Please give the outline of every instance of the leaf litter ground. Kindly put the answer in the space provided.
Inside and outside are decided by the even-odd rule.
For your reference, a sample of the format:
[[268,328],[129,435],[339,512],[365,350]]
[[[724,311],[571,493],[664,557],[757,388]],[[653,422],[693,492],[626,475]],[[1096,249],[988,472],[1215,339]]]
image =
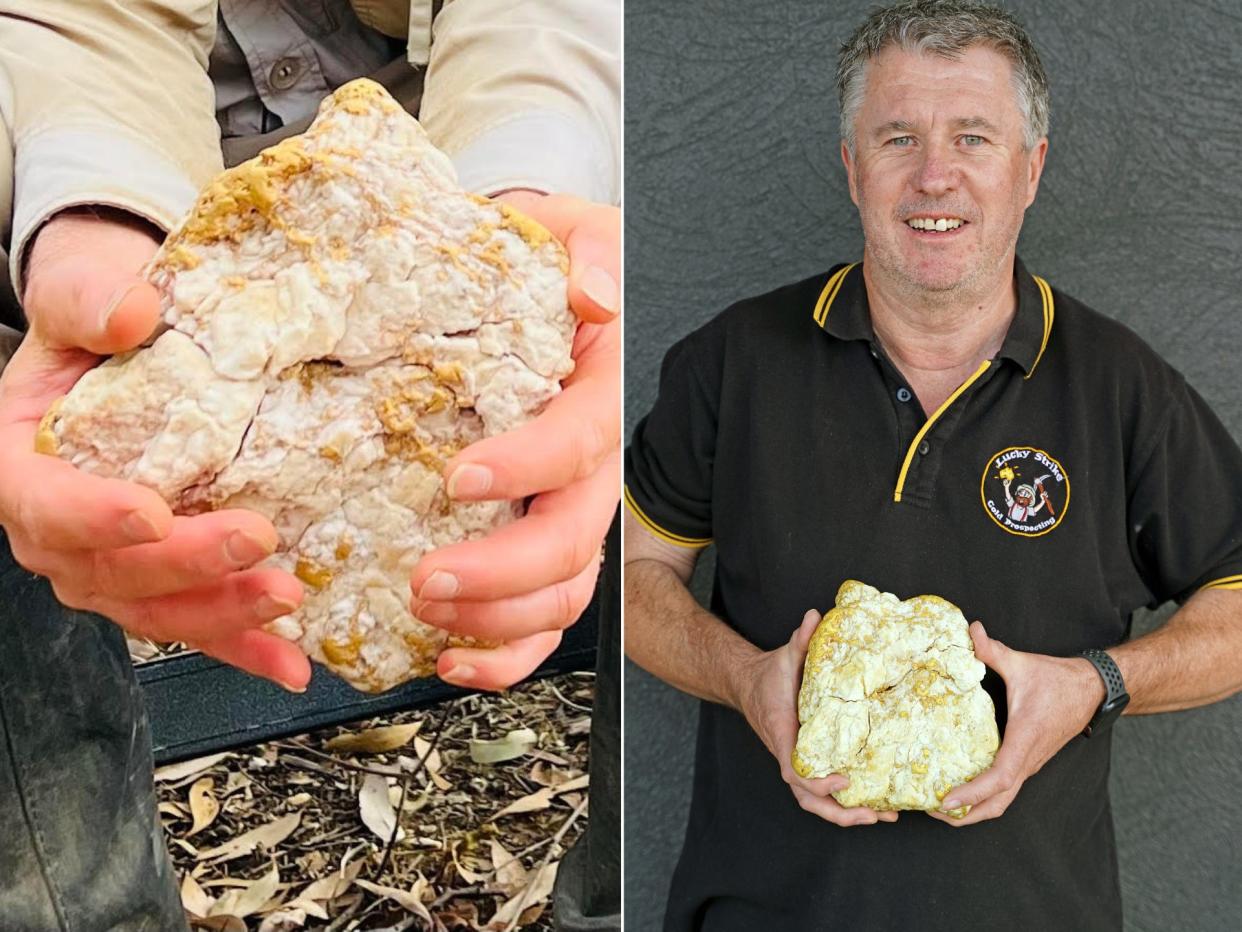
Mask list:
[[425,930],[499,932],[510,929],[551,930],[551,888],[560,859],[586,827],[588,744],[594,674],[576,672],[521,685],[505,693],[470,696],[427,709],[367,721],[161,768],[156,773],[161,817],[192,928],[242,932]]

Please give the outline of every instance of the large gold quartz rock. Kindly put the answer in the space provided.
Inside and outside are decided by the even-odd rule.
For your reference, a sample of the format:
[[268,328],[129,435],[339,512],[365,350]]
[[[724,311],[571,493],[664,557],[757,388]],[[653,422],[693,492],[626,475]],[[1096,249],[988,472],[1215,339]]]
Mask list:
[[424,552],[481,535],[521,514],[518,502],[457,503],[447,499],[441,472],[449,457],[476,440],[513,429],[536,415],[570,372],[575,320],[567,305],[567,254],[546,230],[507,207],[459,189],[451,163],[379,84],[362,79],[345,85],[324,101],[312,126],[214,179],[145,272],[163,296],[163,324],[144,348],[112,358],[88,374],[45,416],[36,444],[87,471],[148,484],[184,515],[233,506],[254,509],[275,523],[281,546],[266,563],[296,574],[307,586],[300,610],[269,625],[364,691],[379,691],[432,672],[447,635],[411,615],[409,573]]
[[[850,785],[833,796],[843,807],[866,806],[879,810],[937,810],[947,791],[973,778],[990,766],[999,744],[994,705],[980,684],[986,668],[975,656],[965,617],[954,604],[931,594],[905,600],[850,579],[839,588],[835,608],[824,615],[810,642],[798,704],[800,727],[793,758],[794,770],[803,777],[822,777],[836,772],[849,777]],[[960,807],[953,815],[964,815],[968,807]]]

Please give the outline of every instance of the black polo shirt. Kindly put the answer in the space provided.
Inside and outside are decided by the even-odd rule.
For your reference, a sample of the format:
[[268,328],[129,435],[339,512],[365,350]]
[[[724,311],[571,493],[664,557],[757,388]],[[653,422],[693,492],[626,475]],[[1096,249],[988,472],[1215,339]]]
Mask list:
[[[654,535],[684,546],[718,546],[712,611],[764,650],[785,643],[807,608],[828,609],[841,582],[852,577],[904,598],[931,592],[949,599],[1014,649],[1064,656],[1126,640],[1133,611],[1211,587],[1242,588],[1242,452],[1196,392],[1132,332],[1032,276],[1017,262],[1018,310],[998,357],[984,364],[929,418],[874,339],[861,265],[844,266],[732,307],[675,345],[665,358],[657,403],[636,429],[626,457],[628,505]],[[670,895],[666,930],[831,930],[1121,929],[1121,905],[1108,789],[1109,737],[1075,738],[1025,785],[1003,817],[957,830],[914,811],[889,824],[841,829],[799,809],[775,762],[739,713],[705,702],[700,709],[693,797],[685,844]],[[1004,684],[990,670],[985,683],[1005,724]]]

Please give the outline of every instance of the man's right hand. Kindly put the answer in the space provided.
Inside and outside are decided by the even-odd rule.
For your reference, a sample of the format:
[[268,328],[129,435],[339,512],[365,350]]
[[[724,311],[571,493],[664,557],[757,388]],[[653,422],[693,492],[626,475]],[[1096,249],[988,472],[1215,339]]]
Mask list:
[[196,516],[175,516],[157,493],[138,484],[90,475],[55,457],[34,453],[34,438],[43,413],[105,355],[134,348],[152,332],[160,316],[159,295],[139,274],[160,244],[156,230],[115,210],[59,213],[40,230],[31,248],[23,302],[30,330],[0,377],[0,517],[17,563],[50,580],[57,598],[65,605],[106,615],[131,634],[159,641],[183,641],[227,663],[299,691],[310,679],[309,660],[295,644],[259,629],[261,625],[296,608],[304,594],[299,580],[274,568],[250,569],[276,549],[277,535],[269,520],[256,513],[235,508]]
[[848,786],[849,779],[839,773],[812,779],[800,777],[792,767],[792,754],[798,731],[797,700],[805,660],[812,636],[821,616],[812,610],[807,612],[788,643],[758,656],[748,672],[745,686],[739,693],[739,704],[748,722],[779,763],[782,776],[803,809],[839,826],[853,826],[896,821],[898,813],[894,811],[877,812],[867,807],[844,808],[830,795]]

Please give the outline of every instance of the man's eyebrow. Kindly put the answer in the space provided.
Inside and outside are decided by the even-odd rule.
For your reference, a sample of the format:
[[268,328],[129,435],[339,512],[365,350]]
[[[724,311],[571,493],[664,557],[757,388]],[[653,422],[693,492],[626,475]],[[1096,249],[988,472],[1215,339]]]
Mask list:
[[902,120],[890,120],[877,128],[873,135],[876,137],[886,136],[892,133],[905,133],[913,130],[913,124],[908,121]]
[[980,116],[958,117],[953,122],[953,127],[961,129],[981,129],[994,134],[999,133],[999,128],[985,118]]

